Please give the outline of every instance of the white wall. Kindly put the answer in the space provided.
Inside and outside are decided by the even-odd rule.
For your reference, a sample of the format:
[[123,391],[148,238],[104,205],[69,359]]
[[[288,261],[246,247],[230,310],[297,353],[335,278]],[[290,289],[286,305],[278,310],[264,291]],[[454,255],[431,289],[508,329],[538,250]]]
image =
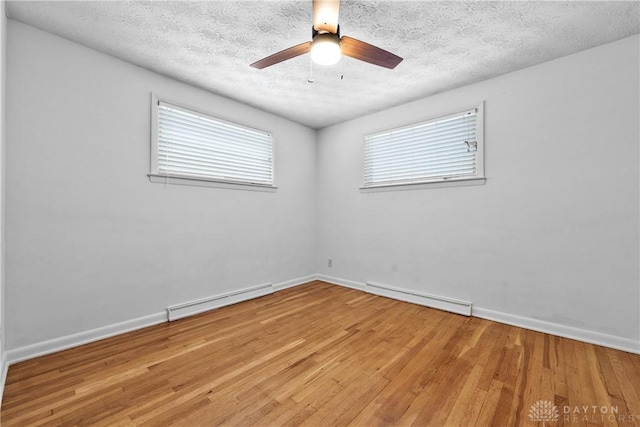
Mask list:
[[[316,272],[315,131],[239,103],[196,89],[9,19],[7,113],[6,224],[7,257],[6,278],[7,319],[6,342],[8,350],[164,311],[169,305],[270,282],[275,284],[308,276]],[[156,184],[148,181],[150,140],[150,92],[193,106],[202,106],[222,118],[272,132],[276,143],[276,178],[279,189],[274,193]]]
[[5,205],[5,181],[4,177],[5,169],[5,137],[6,133],[5,118],[6,69],[7,22],[4,0],[0,0],[0,402],[1,404],[6,372],[5,347],[4,342],[5,332],[5,304],[4,291],[5,285],[4,274],[5,270],[4,265],[4,227],[5,217],[4,213]]
[[[639,36],[633,37],[324,129],[319,133],[318,160],[319,249],[318,262],[320,273],[343,282],[360,284],[370,281],[473,302],[480,312],[515,321],[520,316],[526,325],[555,325],[556,330],[580,330],[608,336],[611,342],[640,350],[639,240]],[[358,191],[363,182],[363,135],[427,119],[475,105],[485,100],[486,185],[481,186],[370,193]],[[333,268],[326,266],[329,258],[333,259]]]

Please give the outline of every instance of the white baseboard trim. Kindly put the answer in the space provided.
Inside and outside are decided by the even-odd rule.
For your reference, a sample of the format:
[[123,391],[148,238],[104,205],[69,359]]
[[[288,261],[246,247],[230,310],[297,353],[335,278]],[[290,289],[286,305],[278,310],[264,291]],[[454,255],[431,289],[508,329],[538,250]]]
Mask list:
[[471,303],[469,302],[434,296],[381,284],[370,282],[362,283],[345,279],[319,274],[318,279],[329,283],[362,291],[376,295],[439,309],[464,315],[469,316],[471,312]]
[[[138,318],[29,345],[6,351],[0,357],[0,403],[8,368],[11,364],[67,349],[150,326],[166,322],[168,317],[165,311]],[[629,352],[640,355],[640,342],[630,339],[515,315],[473,306],[471,313],[472,316],[559,336]],[[367,288],[367,284],[354,281],[321,274],[314,274],[271,285],[268,293],[304,284],[314,280],[321,280],[328,283],[376,294],[371,287]],[[228,293],[228,305],[262,296],[260,289],[249,288],[244,290]],[[383,296],[402,300],[393,294]],[[410,294],[419,295],[415,291]],[[423,305],[427,305],[419,302],[414,302]]]
[[328,283],[342,286],[358,290],[365,291],[365,287],[366,287],[364,283],[357,282],[345,279],[338,278],[322,274],[318,274],[317,279]]
[[496,311],[473,306],[472,316],[510,325],[558,336],[624,351],[636,354],[640,354],[640,342],[631,339],[573,327],[545,321]]
[[[9,350],[4,353],[3,375],[0,379],[0,399],[6,376],[7,369],[12,364],[86,344],[135,330],[162,323],[167,322],[167,312],[163,311],[146,316],[73,334]],[[207,311],[213,309],[262,296],[275,291],[303,284],[318,279],[316,274],[306,276],[271,285],[268,292],[264,292],[257,287],[230,292],[219,296],[225,298],[225,304],[203,310],[197,312]],[[194,312],[188,315],[198,314]]]
[[8,365],[12,364],[85,344],[128,332],[150,326],[166,322],[166,316],[165,312],[161,312],[149,315],[81,332],[9,350],[6,352]]
[[444,297],[432,295],[414,291],[376,283],[367,281],[365,287],[366,292],[381,296],[421,305],[446,311],[466,316],[471,316],[472,308],[472,303],[470,302]]
[[9,364],[7,362],[6,352],[2,352],[0,356],[1,371],[0,372],[0,405],[2,404],[3,394],[6,382]]
[[293,287],[307,283],[318,279],[318,275],[316,274],[306,276],[290,280],[273,285],[273,291],[277,291]]
[[[636,354],[640,354],[640,341],[636,341],[631,339],[573,327],[515,315],[482,308],[473,306],[471,310],[471,316],[472,316],[540,332],[603,346]],[[340,278],[319,274],[317,279],[333,284],[337,285],[369,292],[370,289],[366,289],[366,284]],[[382,295],[384,296],[396,299],[400,299],[395,296],[389,295]]]

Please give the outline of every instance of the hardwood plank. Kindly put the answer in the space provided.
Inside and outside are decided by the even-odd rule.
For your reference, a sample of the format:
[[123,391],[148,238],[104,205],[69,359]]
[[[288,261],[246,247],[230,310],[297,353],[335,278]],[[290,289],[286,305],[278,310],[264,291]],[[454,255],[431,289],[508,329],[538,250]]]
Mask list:
[[493,425],[493,421],[497,406],[499,401],[503,386],[502,382],[495,380],[491,381],[491,382],[481,409],[475,424],[479,426],[486,426]]
[[[13,365],[9,369],[0,418],[5,426],[92,425],[102,426],[227,425],[291,426],[308,425],[432,425],[445,426],[496,425],[533,425],[529,417],[531,406],[541,399],[557,405],[561,418],[553,425],[630,425],[631,416],[640,423],[640,356],[479,319],[448,313],[315,281],[307,284],[167,324],[159,325]],[[615,408],[617,417],[601,417],[601,408]],[[565,419],[564,408],[577,412],[577,420]]]

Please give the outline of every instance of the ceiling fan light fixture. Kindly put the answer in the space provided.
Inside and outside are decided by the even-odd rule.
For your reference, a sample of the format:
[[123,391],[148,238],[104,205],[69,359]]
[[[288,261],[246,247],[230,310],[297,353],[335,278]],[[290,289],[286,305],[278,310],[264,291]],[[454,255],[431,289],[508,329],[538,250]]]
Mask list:
[[311,52],[311,58],[314,63],[321,65],[328,66],[336,64],[340,60],[341,56],[340,39],[335,34],[327,33],[323,33],[315,36],[312,43]]
[[368,43],[346,36],[341,36],[338,21],[338,16],[340,0],[313,0],[313,11],[312,40],[291,47],[266,57],[250,65],[255,68],[262,69],[307,53],[311,53],[311,60],[317,64],[325,66],[335,65],[340,60],[342,55],[374,65],[390,69],[394,68],[404,59],[396,55]]

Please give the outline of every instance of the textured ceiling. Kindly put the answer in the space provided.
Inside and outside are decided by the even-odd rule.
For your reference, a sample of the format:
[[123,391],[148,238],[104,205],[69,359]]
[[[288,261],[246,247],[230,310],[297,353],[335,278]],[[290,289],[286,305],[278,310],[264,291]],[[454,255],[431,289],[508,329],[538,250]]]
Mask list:
[[320,128],[457,87],[503,74],[639,33],[639,2],[550,2],[528,1],[502,2],[379,1],[343,0],[340,9],[341,33],[373,44],[405,58],[395,70],[388,70],[347,58],[332,67],[313,66],[314,83],[308,83],[310,63],[308,54],[260,71],[248,66],[256,60],[311,38],[312,0],[283,1],[182,1],[144,2],[138,1],[60,2],[7,1],[7,13],[9,17],[173,78],[315,128]]

